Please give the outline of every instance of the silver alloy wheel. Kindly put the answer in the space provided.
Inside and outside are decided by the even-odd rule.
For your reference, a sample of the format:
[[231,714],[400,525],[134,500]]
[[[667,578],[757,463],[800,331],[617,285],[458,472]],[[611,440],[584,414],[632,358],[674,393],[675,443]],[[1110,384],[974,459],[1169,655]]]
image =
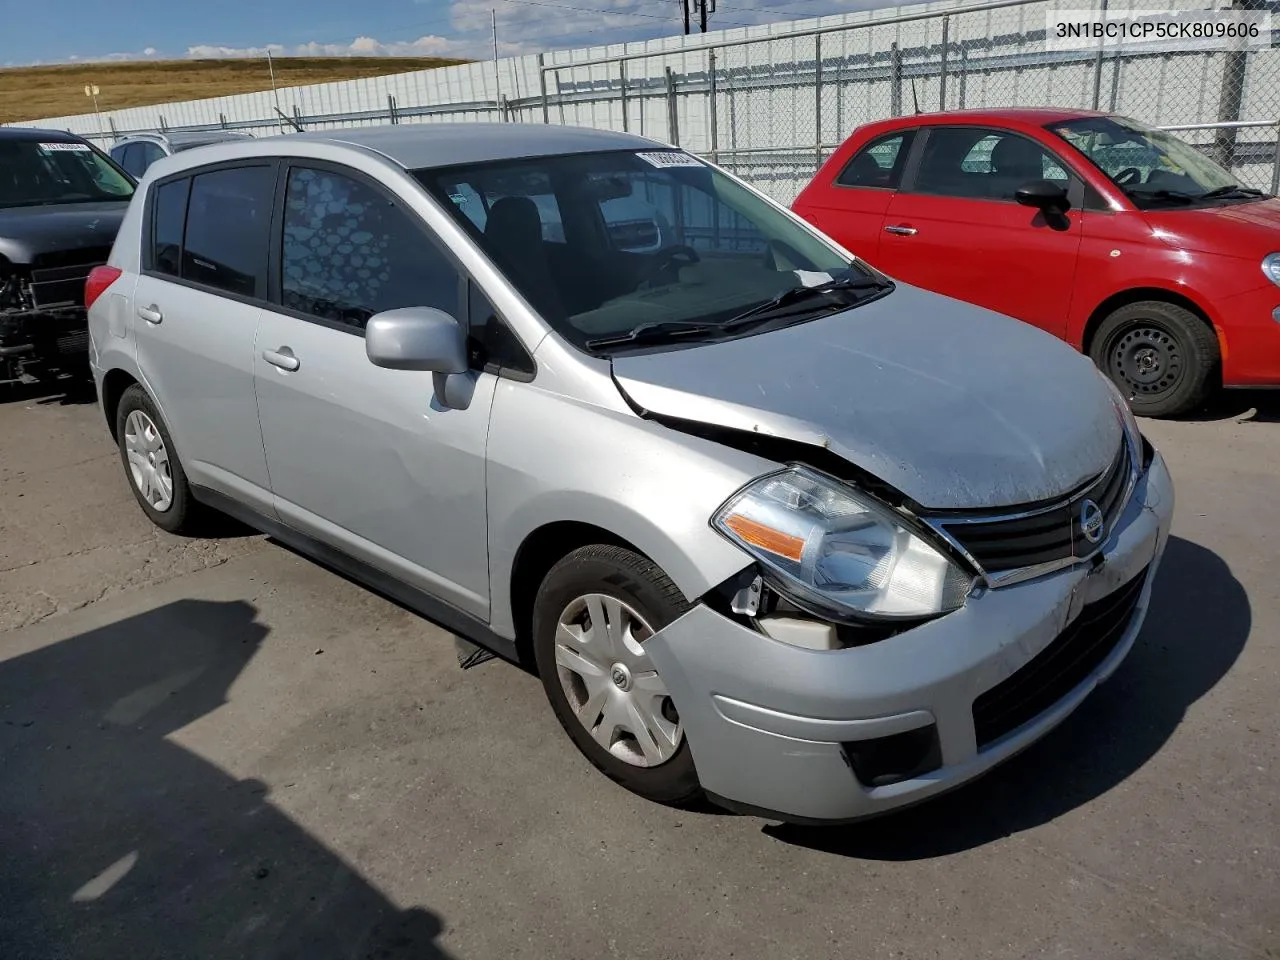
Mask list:
[[632,607],[611,595],[589,594],[569,602],[558,620],[555,642],[555,655],[560,682],[576,718],[600,746],[619,759],[639,767],[654,767],[672,758],[682,742],[682,727],[667,690],[641,645],[654,631]]
[[157,512],[164,512],[171,507],[173,499],[173,484],[168,452],[158,428],[148,415],[141,410],[134,410],[128,415],[125,425],[125,447],[132,481],[144,500]]

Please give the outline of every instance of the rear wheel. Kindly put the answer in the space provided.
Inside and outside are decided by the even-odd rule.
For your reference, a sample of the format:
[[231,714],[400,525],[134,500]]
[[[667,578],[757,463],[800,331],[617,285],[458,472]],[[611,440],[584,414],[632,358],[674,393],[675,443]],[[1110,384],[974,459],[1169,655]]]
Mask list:
[[1160,301],[1145,301],[1123,306],[1107,316],[1094,335],[1090,349],[1091,358],[1116,384],[1128,399],[1134,414],[1151,417],[1169,417],[1188,413],[1201,405],[1212,391],[1220,357],[1218,342],[1212,329],[1196,315],[1183,307]]
[[144,512],[156,526],[173,533],[192,533],[199,519],[200,508],[192,496],[183,468],[175,453],[168,429],[150,397],[140,385],[134,383],[122,393],[116,414],[117,436],[121,459],[135,496]]
[[685,805],[700,799],[702,793],[677,709],[644,647],[647,639],[689,609],[687,601],[666,575],[647,559],[618,546],[594,545],[577,549],[558,562],[545,577],[535,602],[533,616],[534,655],[544,688],[559,722],[582,753],[608,777],[645,798],[666,804]]

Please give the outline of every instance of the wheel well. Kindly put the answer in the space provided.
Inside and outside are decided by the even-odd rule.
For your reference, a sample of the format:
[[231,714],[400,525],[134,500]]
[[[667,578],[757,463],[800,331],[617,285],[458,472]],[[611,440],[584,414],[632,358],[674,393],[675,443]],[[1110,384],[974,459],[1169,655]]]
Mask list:
[[118,440],[116,433],[116,413],[121,397],[126,389],[137,382],[132,376],[120,369],[111,369],[104,377],[102,392],[102,406],[112,437]]
[[1134,288],[1113,295],[1101,303],[1090,316],[1085,328],[1081,343],[1082,352],[1090,354],[1093,338],[1102,322],[1114,311],[1129,304],[1145,301],[1159,301],[1175,305],[1186,309],[1201,320],[1217,337],[1218,333],[1212,322],[1201,307],[1185,296],[1162,288]]
[[546,575],[557,562],[575,549],[594,544],[602,544],[619,546],[643,555],[634,545],[604,529],[591,524],[573,521],[557,521],[539,528],[528,535],[517,551],[512,568],[510,593],[518,656],[521,662],[532,669],[534,665],[531,630],[532,613],[538,589]]

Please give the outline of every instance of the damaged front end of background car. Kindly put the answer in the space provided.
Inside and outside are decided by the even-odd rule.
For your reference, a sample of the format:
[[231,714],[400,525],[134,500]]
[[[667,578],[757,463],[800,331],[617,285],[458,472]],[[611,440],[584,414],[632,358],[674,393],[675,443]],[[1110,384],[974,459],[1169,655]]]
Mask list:
[[62,375],[88,376],[88,338],[84,305],[85,279],[95,263],[33,268],[25,264],[12,264],[0,257],[0,384],[50,380]]

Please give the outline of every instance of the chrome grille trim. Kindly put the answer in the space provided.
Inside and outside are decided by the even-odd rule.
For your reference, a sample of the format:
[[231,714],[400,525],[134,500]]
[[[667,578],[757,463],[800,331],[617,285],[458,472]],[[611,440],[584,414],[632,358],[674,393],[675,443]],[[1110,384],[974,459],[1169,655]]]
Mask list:
[[[1142,472],[1142,454],[1140,441],[1125,430],[1120,448],[1107,469],[1064,497],[1019,511],[958,516],[920,514],[918,519],[963,557],[980,575],[984,583],[993,589],[1027,581],[1091,560],[1103,550],[1112,537],[1115,523],[1128,507]],[[989,530],[1004,524],[1014,524],[1050,514],[1056,511],[1064,511],[1066,515],[1059,537],[1065,535],[1070,551],[1063,556],[1008,568],[990,569],[964,541],[963,527],[980,525]],[[1124,472],[1123,488],[1110,510],[1105,511],[1106,524],[1103,539],[1086,551],[1079,551],[1082,541],[1073,535],[1080,503],[1101,487],[1105,489],[1107,480],[1113,478],[1117,469]],[[1047,536],[1051,530],[1031,536]],[[1011,533],[1016,545],[1017,531]]]

